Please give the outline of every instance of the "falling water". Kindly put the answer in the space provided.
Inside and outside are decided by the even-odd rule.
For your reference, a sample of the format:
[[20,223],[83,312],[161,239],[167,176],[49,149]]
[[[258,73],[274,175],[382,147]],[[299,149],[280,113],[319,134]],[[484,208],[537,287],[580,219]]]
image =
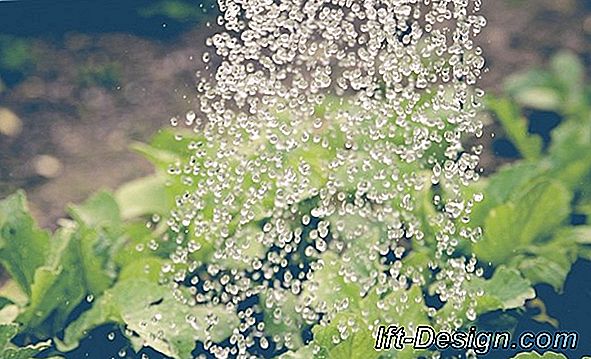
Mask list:
[[[408,288],[421,287],[445,304],[446,311],[426,308],[430,320],[440,328],[456,328],[473,317],[475,294],[462,285],[469,277],[479,275],[474,257],[459,255],[458,248],[480,237],[480,229],[469,226],[471,207],[483,197],[469,188],[478,178],[479,147],[465,145],[481,135],[482,125],[476,117],[483,92],[476,85],[486,64],[475,38],[487,22],[479,14],[480,0],[219,0],[219,31],[207,39],[208,50],[200,57],[212,71],[210,75],[202,73],[197,86],[197,99],[185,119],[171,121],[176,126],[194,129],[188,148],[192,154],[186,162],[172,164],[168,171],[179,186],[177,204],[168,221],[178,245],[172,258],[174,265],[165,269],[177,295],[188,305],[223,305],[228,312],[238,314],[228,342],[205,341],[204,349],[217,357],[234,357],[272,348],[274,353],[297,350],[307,341],[301,333],[311,326],[326,326],[361,300],[374,304],[359,309],[363,315],[392,306],[400,313],[424,296]],[[359,327],[359,323],[344,323],[334,343],[347,339],[351,332],[375,330],[376,320]],[[378,299],[397,292],[399,300],[389,303]]]

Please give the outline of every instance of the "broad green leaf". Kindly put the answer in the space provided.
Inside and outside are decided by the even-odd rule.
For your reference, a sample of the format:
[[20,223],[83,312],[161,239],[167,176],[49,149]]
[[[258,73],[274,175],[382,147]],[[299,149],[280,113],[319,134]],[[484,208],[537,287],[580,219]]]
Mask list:
[[565,234],[565,236],[572,240],[579,245],[591,245],[591,225],[579,225],[577,226],[570,226]]
[[70,206],[69,213],[74,219],[91,227],[120,228],[121,222],[120,209],[112,194],[106,191],[102,191],[95,194],[87,200],[82,205],[74,205]]
[[386,325],[401,325],[405,327],[406,335],[413,335],[415,328],[419,325],[430,324],[420,287],[414,286],[408,290],[403,289],[390,293],[381,299],[374,291],[362,299],[359,306],[352,306],[347,310],[339,313],[327,323],[323,320],[320,324],[313,327],[312,331],[314,335],[311,347],[317,346],[321,349],[315,358],[339,359],[344,358],[377,358],[384,355],[399,358],[414,358],[419,355],[408,346],[402,351],[393,349],[389,352],[379,352],[374,350],[375,341],[371,328],[375,328],[375,324]]
[[112,283],[116,275],[113,261],[112,260],[112,251],[114,247],[116,238],[114,238],[108,233],[99,229],[97,230],[80,226],[73,235],[75,241],[78,246],[80,265],[79,270],[85,281],[86,287],[91,294],[98,295],[108,288]]
[[516,206],[512,203],[506,203],[495,208],[490,211],[484,223],[485,237],[478,242],[473,246],[473,250],[480,261],[496,264],[504,262],[517,253],[519,249],[518,243],[519,239],[519,233],[518,220]]
[[521,192],[524,186],[542,173],[543,169],[538,163],[523,161],[511,164],[502,167],[489,178],[483,191],[485,197],[483,201],[474,207],[471,217],[471,223],[478,225],[482,225],[489,212],[495,207],[507,201]]
[[477,299],[476,312],[479,314],[496,310],[507,310],[522,307],[527,299],[533,299],[536,294],[529,281],[523,278],[519,272],[515,269],[508,268],[500,265],[490,279],[476,278],[467,283],[466,286],[476,292],[482,289],[483,295]]
[[132,262],[125,266],[121,271],[118,277],[118,281],[135,280],[133,279],[144,278],[152,282],[157,283],[160,277],[162,267],[166,262],[162,258],[151,256],[145,256]]
[[496,207],[490,211],[484,222],[484,238],[473,246],[473,250],[481,261],[497,264],[505,263],[512,257],[520,253],[527,246],[537,240],[547,238],[558,229],[559,225],[565,220],[569,212],[571,194],[559,183],[547,181],[542,181],[531,186],[509,202]]
[[572,265],[576,261],[579,250],[577,240],[577,227],[568,227],[561,230],[548,241],[542,244],[538,244],[532,245],[524,249],[525,254],[514,258],[511,262],[514,267],[519,269],[524,276],[532,282],[532,284],[545,283],[550,284],[557,292],[561,291],[564,283]]
[[[281,288],[269,288],[261,294],[260,302],[263,309],[265,326],[265,331],[271,335],[277,335],[282,340],[281,344],[292,351],[303,346],[303,342],[301,332],[305,324],[301,314],[296,311],[298,301],[298,297],[288,290]],[[283,342],[285,336],[289,337]]]
[[0,347],[2,350],[9,344],[12,339],[12,338],[16,336],[18,332],[18,325],[16,324],[0,324]]
[[392,324],[400,326],[404,326],[407,330],[413,329],[420,325],[424,325],[429,324],[429,318],[427,314],[427,309],[421,288],[417,285],[413,285],[410,289],[406,290],[401,289],[390,293],[380,299],[375,297],[369,296],[364,300],[364,307],[372,307],[373,311],[382,324]]
[[71,234],[60,233],[55,236],[49,263],[37,269],[32,287],[30,301],[24,312],[19,316],[18,321],[22,323],[28,328],[32,329],[41,325],[45,319],[55,312],[56,314],[54,323],[50,324],[50,328],[42,328],[40,334],[51,335],[54,330],[59,330],[69,314],[85,296],[86,290],[84,280],[78,273],[79,259],[74,255],[73,244],[71,240]]
[[121,209],[121,215],[123,219],[130,219],[153,214],[164,215],[168,214],[173,205],[173,196],[168,196],[166,185],[166,178],[162,175],[153,175],[131,181],[121,186],[115,193],[115,198]]
[[[542,283],[550,284],[557,292],[561,292],[566,278],[569,272],[572,263],[564,264],[562,258],[555,258],[544,256],[538,257],[534,256],[525,258],[519,256],[516,260],[519,264],[516,265],[526,278],[528,278],[534,285]],[[562,253],[557,253],[557,256],[562,256]]]
[[18,319],[22,324],[40,334],[50,335],[62,329],[69,315],[74,309],[88,294],[99,295],[111,285],[114,275],[105,268],[103,261],[93,247],[98,242],[102,244],[106,241],[94,230],[84,227],[74,228],[62,228],[55,233],[47,263],[36,270],[31,291],[30,302]]
[[336,215],[329,218],[330,226],[330,232],[333,238],[343,243],[349,267],[356,272],[356,283],[361,286],[373,280],[371,277],[371,271],[381,270],[383,266],[381,266],[379,262],[367,260],[372,256],[379,256],[378,249],[384,247],[384,242],[388,242],[387,235],[388,228],[384,223],[392,218],[389,218],[383,222],[368,218],[364,218],[358,215],[350,215],[338,216]]
[[325,252],[317,264],[322,267],[314,271],[309,279],[302,286],[303,289],[301,299],[320,312],[327,313],[333,313],[337,311],[338,303],[343,300],[347,300],[351,306],[359,306],[362,294],[359,285],[345,278],[343,270],[346,266],[338,256],[332,252]]
[[519,215],[518,228],[521,233],[519,237],[519,244],[528,244],[539,238],[548,238],[568,216],[570,209],[570,203],[573,195],[560,183],[552,181],[545,181],[533,185],[520,196],[515,198],[516,208]]
[[140,257],[155,255],[165,257],[170,254],[169,248],[175,243],[165,247],[166,242],[161,242],[156,251],[150,250],[150,242],[157,239],[156,234],[147,226],[144,220],[139,220],[126,223],[123,228],[123,232],[114,245],[113,250],[112,257],[116,264],[119,268],[124,267],[130,263],[136,261]]
[[548,152],[549,154],[548,159],[551,165],[550,171],[546,175],[559,181],[568,188],[573,189],[580,188],[584,181],[591,171],[591,156],[582,156],[581,153],[587,153],[591,151],[591,126],[587,123],[581,123],[578,118],[574,118],[569,121],[562,124],[551,132],[552,140]]
[[[45,341],[23,347],[9,347],[4,349],[0,356],[0,359],[32,359],[38,354],[47,349],[51,346],[51,341]],[[59,357],[51,357],[55,359]]]
[[45,263],[49,246],[49,235],[46,231],[39,229],[29,212],[26,206],[26,200],[24,192],[20,191],[1,201],[0,202],[0,263],[10,275],[20,286],[27,295],[31,295],[31,287],[36,269]]
[[505,79],[504,84],[505,92],[512,97],[517,97],[522,92],[532,88],[553,88],[555,83],[553,76],[549,72],[537,69],[532,69],[530,70],[510,75]]
[[58,343],[61,350],[69,350],[75,348],[82,337],[92,329],[102,324],[112,322],[122,324],[138,338],[143,345],[149,346],[165,354],[177,358],[189,358],[197,340],[204,341],[210,339],[215,342],[219,342],[227,338],[238,322],[237,316],[222,306],[209,306],[203,305],[189,306],[181,303],[173,297],[171,289],[143,279],[135,278],[119,282],[94,303],[93,307],[78,318],[66,329],[63,341]]
[[[318,325],[313,328],[314,338],[313,345],[317,345],[321,347],[321,351],[313,357],[320,359],[322,358],[331,359],[349,358],[352,359],[374,359],[380,357],[380,352],[373,350],[375,342],[372,336],[372,333],[367,324],[360,315],[343,315],[334,319],[330,326],[324,327]],[[336,328],[346,328],[343,332]],[[340,341],[335,343],[336,337]]]
[[247,270],[252,269],[254,260],[264,260],[268,249],[262,242],[264,233],[258,224],[251,224],[237,230],[237,232],[231,237],[226,239],[219,250],[220,252],[220,259],[215,259],[225,268],[232,269]]
[[562,51],[555,55],[551,61],[551,69],[558,86],[563,94],[564,100],[562,105],[563,111],[567,114],[572,114],[580,111],[584,111],[586,107],[584,95],[585,73],[585,68],[583,63],[579,57],[570,51]]
[[591,260],[591,226],[587,225],[585,226],[577,226],[572,229],[572,234],[574,239],[579,246],[577,254],[582,258],[589,260]]

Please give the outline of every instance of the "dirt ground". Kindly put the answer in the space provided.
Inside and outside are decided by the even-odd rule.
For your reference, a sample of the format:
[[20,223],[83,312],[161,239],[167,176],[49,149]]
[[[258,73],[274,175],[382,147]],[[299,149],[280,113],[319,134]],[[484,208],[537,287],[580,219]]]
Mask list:
[[[181,114],[190,109],[196,70],[203,66],[201,55],[205,37],[211,29],[198,28],[166,42],[123,34],[87,35],[72,33],[59,42],[37,39],[34,43],[34,50],[39,59],[36,69],[15,87],[0,93],[0,108],[10,109],[22,122],[22,132],[12,136],[0,135],[0,198],[19,188],[25,188],[35,215],[43,226],[52,228],[57,218],[63,216],[66,203],[80,201],[99,188],[116,188],[119,184],[151,172],[151,167],[144,159],[128,151],[130,141],[145,141],[159,128],[167,125],[170,117]],[[509,74],[522,69],[543,64],[546,59],[559,49],[570,49],[582,56],[587,64],[591,64],[591,3],[584,0],[483,0],[484,13],[489,24],[480,39],[489,67],[481,83],[486,90],[496,92],[502,88],[502,79]],[[483,165],[493,165],[496,160],[493,156],[484,154]],[[96,73],[101,73],[102,78],[94,79]]]

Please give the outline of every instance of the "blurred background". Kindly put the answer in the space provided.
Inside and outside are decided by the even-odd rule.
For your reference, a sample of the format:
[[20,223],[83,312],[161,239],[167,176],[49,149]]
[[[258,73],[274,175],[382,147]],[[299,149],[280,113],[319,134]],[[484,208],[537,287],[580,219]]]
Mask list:
[[[197,71],[204,67],[201,59],[205,37],[213,31],[217,10],[212,0],[95,1],[87,0],[22,0],[18,1],[0,1],[0,199],[18,188],[26,189],[33,212],[42,226],[50,228],[63,213],[66,203],[80,201],[99,188],[113,188],[121,183],[146,174],[152,168],[147,162],[127,149],[131,141],[146,140],[172,116],[185,113],[190,107]],[[488,0],[482,5],[489,24],[480,38],[490,68],[480,84],[490,92],[499,92],[504,78],[517,71],[544,65],[557,50],[569,49],[579,55],[587,66],[591,60],[591,2],[583,0]],[[513,155],[503,144],[501,136],[487,144],[490,150],[484,152],[482,163],[488,172]],[[546,121],[553,121],[552,114],[542,114]]]
[[[214,32],[217,10],[213,0],[28,0],[12,1],[0,0],[0,200],[20,187],[26,190],[32,212],[43,227],[53,229],[57,219],[64,216],[67,203],[81,201],[100,188],[113,189],[123,183],[151,172],[152,165],[128,149],[133,141],[146,141],[160,128],[168,125],[170,117],[182,115],[193,106],[194,88],[199,72],[205,70],[202,58],[206,36]],[[581,60],[588,77],[591,73],[591,0],[483,0],[483,12],[488,21],[487,29],[480,35],[480,44],[484,49],[489,71],[482,77],[481,86],[490,93],[501,96],[508,90],[504,84],[510,75],[529,69],[546,68],[554,55],[567,49]],[[590,262],[581,260],[573,268],[563,293],[557,293],[548,286],[537,286],[536,290],[548,307],[548,313],[560,319],[561,327],[591,335],[591,326],[580,319],[591,316],[588,300],[591,296]],[[519,155],[499,121],[490,120],[483,137],[484,150],[480,160],[486,173],[491,173],[501,165],[518,159]],[[550,130],[562,121],[562,114],[541,102],[550,100],[538,92],[535,109],[524,107],[522,115],[528,119],[528,132],[536,132],[546,139]],[[552,318],[520,322],[520,329],[547,330]],[[574,308],[586,304],[586,312]],[[532,311],[528,319],[540,315]]]

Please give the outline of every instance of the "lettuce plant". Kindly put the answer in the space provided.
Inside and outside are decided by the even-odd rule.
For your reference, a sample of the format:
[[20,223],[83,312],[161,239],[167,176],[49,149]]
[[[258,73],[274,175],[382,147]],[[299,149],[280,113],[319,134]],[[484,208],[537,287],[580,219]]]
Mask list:
[[[291,258],[297,266],[313,268],[297,293],[287,289],[261,289],[251,298],[262,314],[258,319],[269,335],[258,338],[257,348],[266,355],[290,358],[413,358],[430,353],[406,351],[373,352],[374,339],[367,329],[376,323],[398,323],[409,327],[427,323],[441,330],[453,322],[457,329],[477,324],[480,315],[521,309],[527,300],[535,298],[534,284],[547,283],[560,290],[576,258],[591,258],[591,230],[587,224],[573,226],[568,220],[573,213],[589,213],[591,206],[591,159],[580,155],[591,150],[589,90],[584,88],[581,64],[571,55],[561,54],[551,62],[554,70],[516,77],[508,83],[507,98],[490,97],[487,104],[523,157],[473,185],[461,187],[475,202],[470,208],[470,227],[481,229],[471,241],[465,241],[447,257],[463,265],[435,270],[442,249],[430,237],[438,225],[431,220],[444,210],[432,198],[450,194],[444,182],[412,187],[415,211],[424,225],[425,240],[409,244],[399,267],[387,269],[387,259],[368,261],[362,257],[375,252],[393,229],[383,224],[387,222],[337,211],[326,223],[309,218],[285,223],[301,233],[303,243],[319,245],[312,237],[324,231],[344,245],[347,251],[327,250],[307,262],[297,246]],[[189,298],[200,297],[190,288],[222,274],[206,270],[206,264],[216,264],[232,273],[273,257],[273,251],[256,241],[261,231],[266,231],[277,191],[250,208],[251,224],[230,223],[225,240],[209,241],[195,234],[195,223],[170,220],[169,216],[182,204],[186,188],[194,184],[200,174],[176,175],[185,163],[202,160],[191,156],[202,146],[204,153],[216,153],[202,134],[165,129],[156,134],[150,144],[137,143],[131,146],[154,164],[156,174],[129,182],[113,192],[101,191],[80,205],[72,205],[54,234],[38,228],[27,209],[24,192],[18,192],[0,202],[0,263],[10,278],[0,289],[2,328],[1,358],[29,357],[50,346],[47,342],[19,349],[8,342],[18,333],[25,342],[53,339],[54,345],[45,353],[60,355],[74,349],[92,329],[108,322],[119,325],[137,351],[146,345],[172,358],[188,358],[195,352],[196,342],[205,350],[223,350],[234,338],[232,329],[247,321],[240,306],[225,305],[214,297],[196,303]],[[346,138],[328,135],[333,147],[312,143],[282,160],[297,163],[305,159],[311,180],[322,184],[332,179],[323,171],[334,147],[346,146]],[[541,139],[529,133],[519,105],[554,110],[565,116],[560,126],[552,131],[550,145],[544,150]],[[333,118],[343,104],[334,99],[328,99],[316,108],[317,114],[333,120],[331,126],[341,125]],[[315,206],[320,196],[292,195],[293,207],[305,213]],[[396,278],[391,271],[410,280],[397,291],[384,290],[376,283]],[[474,295],[462,301],[444,303],[447,288]],[[561,358],[561,354],[523,354],[515,358]],[[220,214],[205,203],[201,212],[210,219]],[[427,175],[412,164],[402,168],[408,174]],[[359,173],[358,177],[379,176],[381,168],[373,167],[369,173]],[[247,202],[250,194],[246,191],[232,201]],[[440,148],[431,148],[432,157],[444,156]],[[457,230],[470,230],[457,217]],[[216,257],[216,253],[228,250],[227,257]],[[456,276],[463,276],[468,279],[454,284]],[[238,148],[247,155],[255,148]],[[241,254],[234,256],[229,251],[238,248]],[[261,140],[261,148],[270,145]]]

